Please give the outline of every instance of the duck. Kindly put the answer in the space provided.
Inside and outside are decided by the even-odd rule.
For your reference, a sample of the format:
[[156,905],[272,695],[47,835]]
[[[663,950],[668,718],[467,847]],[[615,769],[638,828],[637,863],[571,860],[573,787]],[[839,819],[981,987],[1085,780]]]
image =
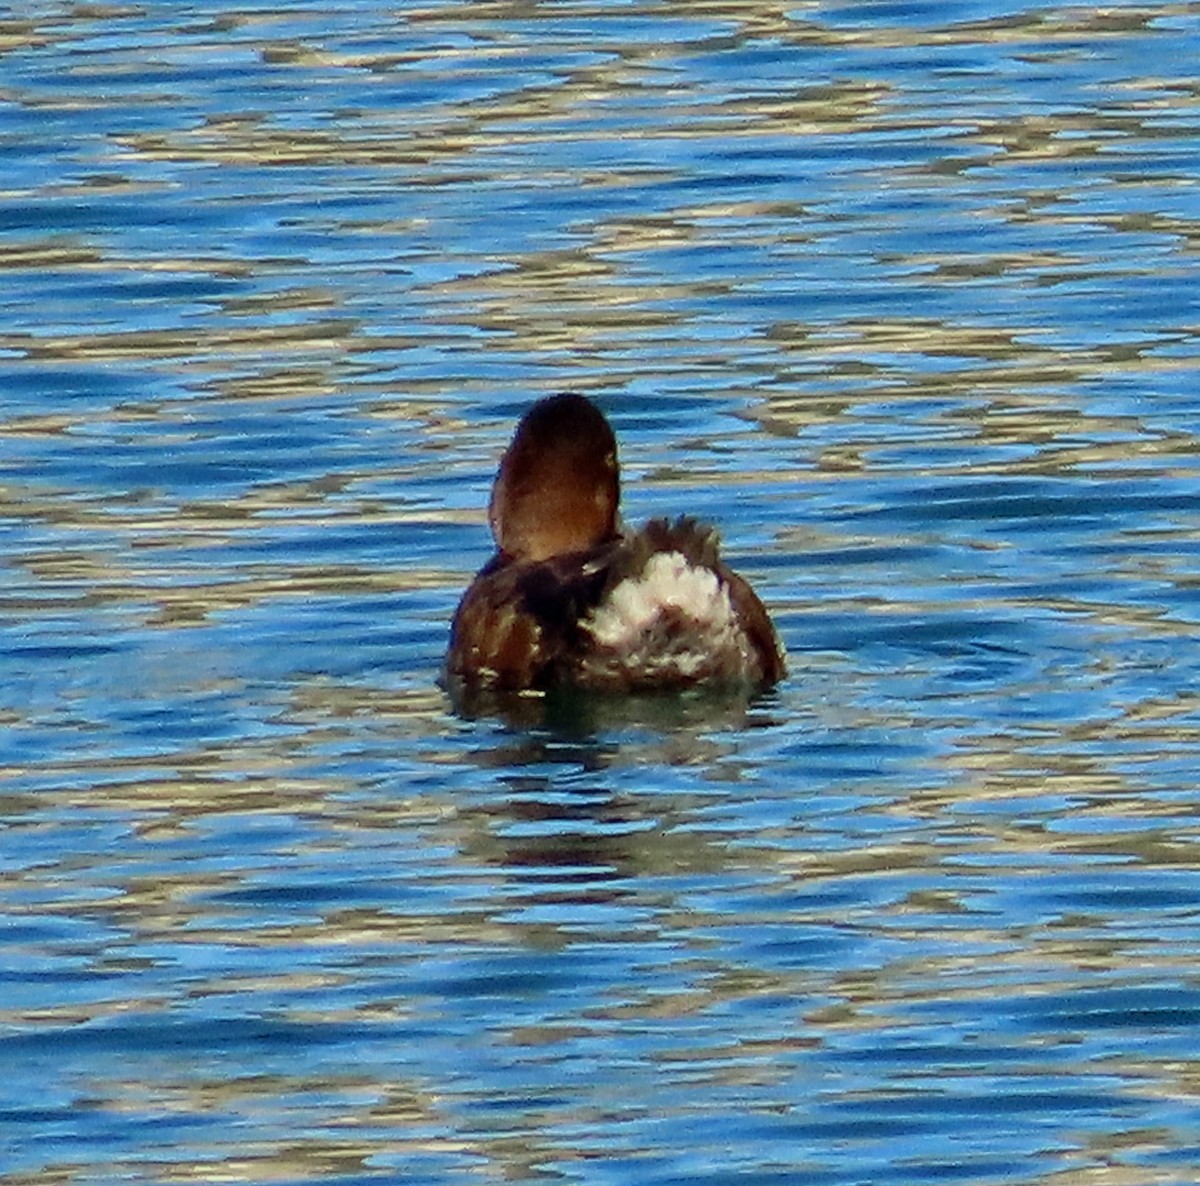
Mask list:
[[688,516],[652,519],[636,531],[625,531],[619,518],[620,476],[616,436],[602,412],[584,395],[567,391],[535,402],[522,417],[501,460],[490,497],[488,518],[496,549],[463,594],[453,618],[444,674],[447,684],[460,690],[542,695],[559,688],[622,694],[736,685],[766,690],[786,674],[785,652],[770,616],[750,584],[722,561],[717,530]]

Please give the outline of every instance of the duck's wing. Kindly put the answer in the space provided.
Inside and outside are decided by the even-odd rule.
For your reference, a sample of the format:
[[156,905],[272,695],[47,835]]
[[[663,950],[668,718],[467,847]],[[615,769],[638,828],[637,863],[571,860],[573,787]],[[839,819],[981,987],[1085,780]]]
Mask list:
[[580,624],[600,595],[606,579],[606,561],[614,545],[606,545],[592,551],[531,563],[506,562],[499,556],[481,571],[463,597],[454,618],[446,666],[447,677],[477,686],[507,690],[542,690],[568,677],[578,661],[582,642]]

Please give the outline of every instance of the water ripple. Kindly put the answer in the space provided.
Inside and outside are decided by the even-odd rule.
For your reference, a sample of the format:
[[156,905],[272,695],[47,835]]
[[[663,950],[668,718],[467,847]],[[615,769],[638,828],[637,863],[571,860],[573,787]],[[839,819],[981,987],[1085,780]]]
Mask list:
[[[1197,706],[1197,210],[1196,11],[1187,3],[1039,8],[927,4],[408,6],[257,2],[219,13],[194,5],[27,6],[0,19],[0,515],[8,545],[0,572],[0,1031],[3,1186],[39,1181],[506,1181],[1161,1184],[1196,1180]],[[490,546],[484,513],[494,464],[515,419],[535,396],[570,386],[599,400],[620,435],[629,519],[687,511],[719,523],[731,558],[771,604],[790,649],[792,677],[768,697],[741,703],[635,701],[456,716],[436,681],[450,613]]]

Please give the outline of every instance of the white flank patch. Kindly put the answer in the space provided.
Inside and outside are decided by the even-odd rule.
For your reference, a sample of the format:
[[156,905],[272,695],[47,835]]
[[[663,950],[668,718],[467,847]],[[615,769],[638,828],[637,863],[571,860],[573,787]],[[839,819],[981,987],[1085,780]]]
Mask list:
[[[680,552],[660,552],[652,555],[639,577],[622,580],[593,614],[586,626],[599,646],[622,655],[625,664],[647,668],[669,666],[681,672],[699,668],[712,653],[732,645],[738,633],[727,588],[721,584],[715,573],[705,567],[693,567]],[[665,640],[654,632],[665,610],[687,616],[690,628],[667,645],[667,654],[662,651]]]

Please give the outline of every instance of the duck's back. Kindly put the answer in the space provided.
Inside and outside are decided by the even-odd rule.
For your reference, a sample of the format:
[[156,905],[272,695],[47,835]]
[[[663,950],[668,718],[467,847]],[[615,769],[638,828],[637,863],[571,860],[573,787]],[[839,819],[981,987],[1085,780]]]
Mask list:
[[498,554],[469,587],[455,617],[447,666],[450,677],[474,686],[513,690],[546,689],[560,684],[616,692],[686,687],[717,682],[771,684],[784,674],[783,654],[768,614],[749,585],[720,560],[716,532],[687,518],[671,524],[656,519],[641,531],[592,550],[535,562],[511,562]]

